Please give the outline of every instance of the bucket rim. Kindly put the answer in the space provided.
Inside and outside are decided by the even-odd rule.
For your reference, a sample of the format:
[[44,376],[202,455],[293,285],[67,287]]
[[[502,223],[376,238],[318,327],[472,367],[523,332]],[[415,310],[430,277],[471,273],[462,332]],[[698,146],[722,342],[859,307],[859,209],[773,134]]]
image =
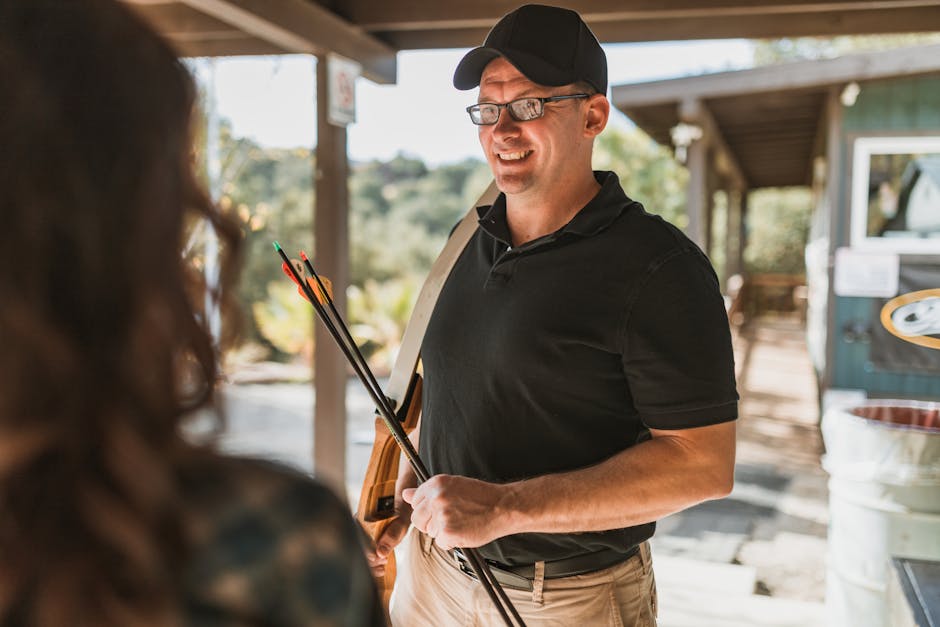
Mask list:
[[932,434],[940,433],[940,426],[932,426],[887,422],[854,414],[852,410],[869,407],[879,408],[888,407],[895,407],[928,411],[940,411],[940,402],[906,399],[870,399],[861,403],[845,403],[830,407],[826,414],[835,413],[843,414],[848,419],[867,425],[876,425],[883,428],[894,429],[904,431],[915,431]]

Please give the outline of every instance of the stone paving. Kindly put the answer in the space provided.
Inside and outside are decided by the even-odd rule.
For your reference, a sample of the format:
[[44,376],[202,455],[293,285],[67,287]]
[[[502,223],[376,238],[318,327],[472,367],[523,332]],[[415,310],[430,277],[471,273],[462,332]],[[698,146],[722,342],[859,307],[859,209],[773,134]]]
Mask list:
[[[660,584],[663,607],[673,619],[662,618],[661,625],[799,625],[818,624],[807,617],[823,598],[828,510],[827,478],[820,465],[822,445],[819,433],[816,382],[806,351],[800,321],[788,319],[761,319],[737,331],[734,341],[741,397],[735,488],[729,498],[705,503],[661,520],[652,547],[665,569]],[[229,427],[222,445],[229,450],[264,455],[311,471],[313,391],[309,383],[249,383],[266,378],[259,371],[226,388]],[[373,414],[369,399],[354,379],[348,388],[347,485],[350,502],[355,503],[371,447]],[[719,577],[721,566],[741,566],[733,578],[736,588],[751,587],[750,595],[791,601],[797,605],[791,621],[781,609],[771,610],[742,596],[736,622],[720,614],[708,621],[701,612],[702,594],[721,598],[721,593],[710,594],[707,579]],[[683,601],[698,607],[684,623]],[[720,569],[704,575],[697,570],[710,565]],[[675,605],[669,609],[667,599],[674,599]],[[753,615],[767,616],[763,623]]]
[[653,545],[661,554],[682,555],[705,560],[753,566],[756,571],[756,593],[804,601],[822,601],[825,589],[825,560],[828,517],[827,476],[821,467],[822,442],[818,427],[819,417],[815,376],[805,348],[802,328],[798,320],[783,318],[754,321],[736,334],[735,345],[739,392],[741,396],[735,487],[729,498],[708,502],[662,520]]

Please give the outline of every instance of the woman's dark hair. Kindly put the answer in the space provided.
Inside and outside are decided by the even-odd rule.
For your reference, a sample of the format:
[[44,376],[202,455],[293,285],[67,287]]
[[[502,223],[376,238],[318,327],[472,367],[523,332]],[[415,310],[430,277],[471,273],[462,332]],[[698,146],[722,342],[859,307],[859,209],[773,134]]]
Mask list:
[[166,43],[124,5],[110,0],[5,0],[0,3],[0,379],[0,625],[143,625],[176,623],[177,580],[185,552],[176,471],[198,451],[186,443],[181,432],[183,419],[197,409],[212,407],[218,366],[215,349],[201,313],[206,284],[180,254],[184,232],[203,220],[213,225],[223,244],[221,287],[233,280],[239,237],[237,228],[218,214],[193,176],[191,134],[196,91],[189,74]]

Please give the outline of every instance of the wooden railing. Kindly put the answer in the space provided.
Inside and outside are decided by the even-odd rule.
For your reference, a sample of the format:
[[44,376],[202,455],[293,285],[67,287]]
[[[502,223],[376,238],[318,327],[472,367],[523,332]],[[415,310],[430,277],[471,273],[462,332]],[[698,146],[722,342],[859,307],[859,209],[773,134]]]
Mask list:
[[726,304],[729,320],[733,327],[740,327],[753,317],[770,313],[796,315],[805,320],[806,294],[805,276],[801,274],[753,274],[748,276],[734,275],[728,279],[726,290]]

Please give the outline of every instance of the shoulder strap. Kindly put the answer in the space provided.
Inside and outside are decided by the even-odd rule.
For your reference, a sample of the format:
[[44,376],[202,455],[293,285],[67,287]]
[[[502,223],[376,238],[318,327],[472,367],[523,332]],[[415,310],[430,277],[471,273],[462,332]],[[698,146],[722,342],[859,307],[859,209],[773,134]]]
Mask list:
[[492,204],[499,194],[494,181],[469,210],[451,235],[442,251],[433,264],[428,276],[423,285],[404,333],[400,349],[385,392],[397,405],[405,396],[417,365],[420,349],[430,316],[443,286],[456,261],[478,227],[477,206]]

